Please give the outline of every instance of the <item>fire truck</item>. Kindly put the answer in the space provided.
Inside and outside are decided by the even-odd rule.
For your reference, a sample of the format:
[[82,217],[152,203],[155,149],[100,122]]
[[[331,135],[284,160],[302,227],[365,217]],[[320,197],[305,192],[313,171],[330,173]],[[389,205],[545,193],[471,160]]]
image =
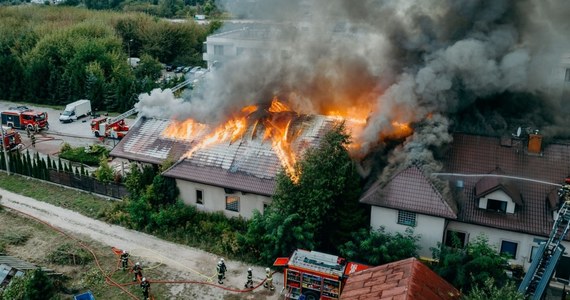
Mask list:
[[0,140],[0,145],[4,146],[6,150],[11,151],[9,150],[17,149],[21,144],[21,137],[19,133],[17,132],[12,128],[2,126],[3,134],[3,140]]
[[96,137],[104,137],[118,139],[124,138],[129,129],[129,128],[126,124],[124,119],[136,113],[137,113],[136,107],[130,110],[114,118],[110,118],[106,116],[102,116],[91,120],[91,129],[95,136]]
[[1,112],[1,124],[17,129],[24,129],[28,128],[29,130],[34,131],[46,130],[49,128],[48,117],[47,112],[41,112],[29,109],[25,109],[21,110],[10,110]]
[[299,299],[300,295],[304,295],[306,300],[325,300],[340,299],[340,295],[349,275],[358,271],[364,270],[370,268],[368,266],[351,262],[346,262],[344,258],[315,251],[310,251],[298,249],[289,257],[281,257],[276,259],[273,265],[277,267],[284,267],[284,287],[286,291],[285,299]]

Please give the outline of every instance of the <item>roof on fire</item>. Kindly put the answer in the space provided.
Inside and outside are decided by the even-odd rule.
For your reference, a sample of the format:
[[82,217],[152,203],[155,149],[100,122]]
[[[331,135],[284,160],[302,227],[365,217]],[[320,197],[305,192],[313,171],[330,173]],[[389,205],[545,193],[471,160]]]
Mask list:
[[[270,141],[252,134],[253,129],[251,126],[242,138],[232,143],[218,143],[196,151],[191,157],[179,161],[165,172],[164,176],[222,187],[261,195],[272,196],[275,190],[275,177],[282,167],[280,160],[274,150]],[[291,149],[298,155],[308,148],[318,145],[321,137],[334,126],[335,120],[320,116],[300,116],[291,125],[290,132],[296,132],[297,136],[291,144]]]
[[176,161],[192,147],[192,143],[182,140],[178,140],[164,137],[162,133],[170,122],[169,120],[141,117],[136,121],[122,140],[115,146],[110,155],[114,157],[118,157],[136,161],[154,164],[161,164],[165,159],[169,158]]
[[[271,141],[251,133],[254,128],[249,128],[242,138],[232,142],[218,143],[198,150],[189,158],[181,158],[197,144],[199,140],[188,141],[184,139],[167,138],[161,134],[171,122],[168,120],[145,118],[140,118],[132,127],[127,134],[111,152],[111,156],[125,158],[131,160],[159,164],[168,158],[179,161],[163,174],[169,177],[242,191],[257,194],[271,196],[275,189],[275,177],[282,167],[280,160],[273,149]],[[292,143],[291,147],[296,154],[302,153],[309,147],[318,145],[321,137],[334,126],[336,120],[317,115],[311,116],[301,115],[292,122],[290,131],[295,133],[296,137]]]
[[341,299],[352,299],[356,300],[363,299],[390,299],[437,300],[441,299],[450,300],[459,299],[461,295],[459,291],[421,262],[415,258],[410,258],[375,267],[352,274],[347,281],[341,295]]

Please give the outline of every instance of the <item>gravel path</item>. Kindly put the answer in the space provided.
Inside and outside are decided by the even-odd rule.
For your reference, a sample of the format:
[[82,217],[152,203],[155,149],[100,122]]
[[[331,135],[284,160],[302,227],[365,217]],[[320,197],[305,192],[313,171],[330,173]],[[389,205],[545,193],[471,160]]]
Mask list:
[[[130,250],[133,256],[140,257],[143,264],[155,265],[162,262],[161,267],[167,268],[166,272],[179,280],[209,281],[215,283],[215,267],[219,257],[198,249],[165,241],[150,235],[99,221],[82,215],[73,211],[0,189],[0,203],[6,207],[15,209],[26,213],[74,235],[84,236],[112,247]],[[275,292],[270,293],[262,287],[253,292],[245,293],[228,292],[220,288],[195,284],[173,284],[171,290],[173,295],[169,297],[162,297],[158,295],[157,299],[236,299],[281,299],[279,292],[283,286],[283,275],[278,273],[274,275]],[[241,289],[246,280],[246,271],[249,266],[241,262],[225,259],[228,270],[224,286],[236,289]],[[264,277],[264,267],[253,265],[254,283],[259,283]],[[154,278],[151,280],[164,280]]]

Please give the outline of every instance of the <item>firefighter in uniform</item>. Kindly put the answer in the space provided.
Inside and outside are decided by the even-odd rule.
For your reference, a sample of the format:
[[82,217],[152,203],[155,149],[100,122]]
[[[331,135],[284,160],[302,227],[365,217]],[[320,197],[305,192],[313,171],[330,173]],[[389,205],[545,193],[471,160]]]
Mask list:
[[223,276],[222,267],[222,263],[223,262],[219,261],[216,268],[218,278],[218,282],[219,284],[223,284]]
[[133,281],[136,281],[138,277],[142,278],[143,277],[142,272],[142,267],[141,267],[139,262],[136,262],[132,269],[134,276]]
[[273,280],[270,268],[266,268],[266,279],[264,285],[265,288],[269,288],[272,292],[275,289],[272,282]]
[[35,134],[31,134],[31,138],[30,136],[32,145],[35,149],[36,139]]
[[29,138],[31,138],[31,134],[30,129],[27,125],[26,127],[26,131],[28,139]]
[[123,250],[123,251],[120,257],[122,265],[122,270],[125,271],[128,266],[129,254],[126,250]]
[[252,289],[253,287],[252,273],[252,269],[250,268],[248,268],[247,273],[247,281],[245,285],[245,289],[246,288]]
[[227,272],[227,268],[226,266],[223,258],[220,258],[221,269],[222,275],[222,279],[223,279],[227,278],[225,276],[226,270]]
[[147,300],[149,299],[149,295],[150,283],[143,277],[141,282],[140,285],[141,288],[143,293],[143,300]]

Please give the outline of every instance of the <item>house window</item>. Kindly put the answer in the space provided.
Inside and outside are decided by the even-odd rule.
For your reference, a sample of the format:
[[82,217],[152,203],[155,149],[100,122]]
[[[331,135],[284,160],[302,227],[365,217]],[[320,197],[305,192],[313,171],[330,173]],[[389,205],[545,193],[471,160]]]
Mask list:
[[487,199],[487,209],[489,210],[501,212],[505,213],[506,211],[507,206],[507,202],[503,201],[496,200],[492,199]]
[[240,198],[237,196],[226,196],[226,210],[235,211],[235,212],[239,212],[239,210]]
[[223,46],[224,45],[214,45],[214,55],[220,55],[220,56],[224,55]]
[[203,191],[201,190],[196,190],[196,203],[199,204],[203,205],[204,204],[203,201]]
[[565,71],[565,80],[566,82],[570,82],[570,68],[567,68]]
[[398,213],[398,218],[397,223],[402,225],[411,226],[415,226],[416,224],[416,214],[412,212],[399,210]]
[[445,245],[449,247],[460,248],[461,248],[465,246],[467,239],[467,235],[465,232],[461,232],[449,230],[446,232]]
[[512,259],[516,259],[516,258],[518,243],[507,241],[502,241],[501,246],[500,253],[509,255],[511,258]]

